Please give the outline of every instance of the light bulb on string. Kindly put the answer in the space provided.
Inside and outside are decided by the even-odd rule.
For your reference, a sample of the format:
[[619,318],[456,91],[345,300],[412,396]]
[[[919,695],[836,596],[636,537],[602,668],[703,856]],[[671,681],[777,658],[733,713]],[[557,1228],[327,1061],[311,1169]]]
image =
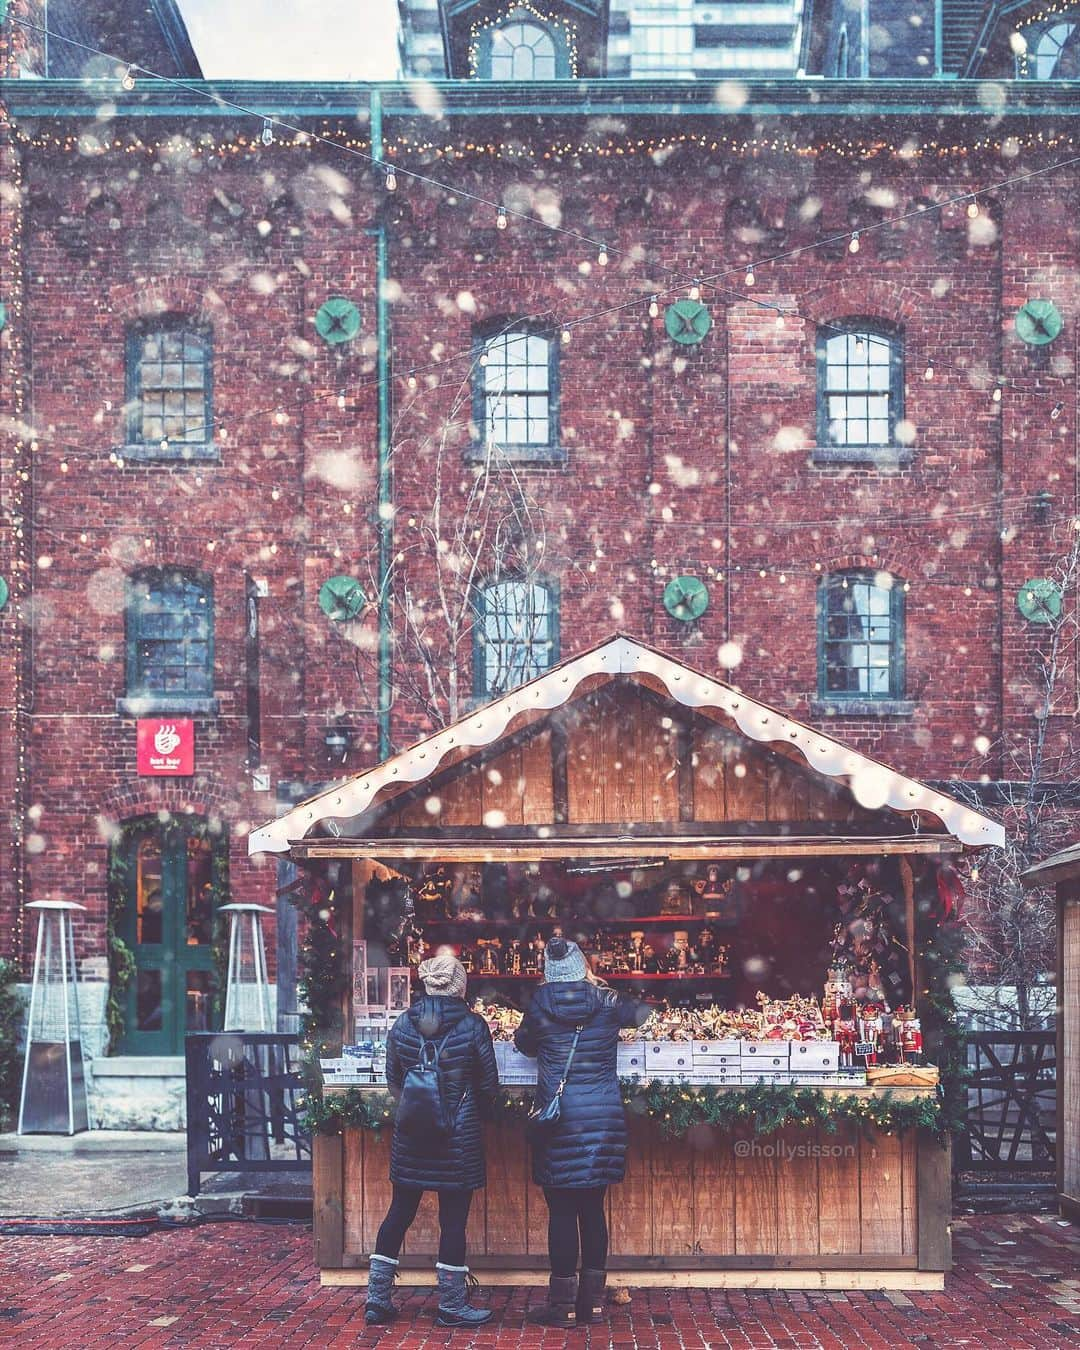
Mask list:
[[486,351],[482,351],[478,357],[478,363],[481,367],[485,367],[488,363],[488,356]]
[[407,378],[407,385],[410,390],[416,390],[418,383],[416,374],[410,373]]
[[648,308],[649,317],[653,319],[657,318],[659,314],[659,306],[658,299],[655,295],[651,297]]
[[261,141],[264,146],[269,146],[273,144],[274,140],[274,134],[272,122],[269,118],[264,118],[261,133]]
[[785,328],[785,317],[782,311],[776,314],[775,325],[776,329],[781,330]]
[[1059,419],[1065,407],[1064,402],[1059,400],[1052,409],[1050,414],[1051,420],[1055,421]]
[[924,380],[929,381],[933,381],[935,373],[933,359],[928,359],[926,367],[924,371]]
[[745,278],[745,284],[748,288],[754,286],[755,282],[755,275],[753,266],[749,265],[746,271]]
[[339,410],[345,410],[346,406],[346,396],[344,390],[340,390],[337,396],[337,406]]
[[561,341],[563,345],[568,345],[571,340],[571,331],[569,327],[564,327],[561,332]]
[[699,282],[695,279],[689,288],[688,295],[691,300],[700,300],[701,292]]
[[866,344],[863,336],[861,333],[856,335],[855,340],[855,351],[857,355],[864,355]]
[[505,230],[508,225],[508,219],[505,207],[499,206],[496,217],[496,227],[501,230]]
[[978,217],[980,213],[980,208],[976,197],[972,196],[967,205],[966,209],[966,213],[969,218],[973,219]]
[[162,438],[160,442],[160,448],[163,453],[168,452],[169,448],[169,442],[167,438]]
[[392,165],[384,165],[385,175],[385,189],[389,192],[394,192],[397,188],[397,181],[395,169]]
[[274,415],[274,419],[277,425],[284,426],[288,421],[288,416],[286,412],[282,410],[278,410]]
[[1002,387],[1000,382],[997,382],[993,388],[991,397],[994,403],[1000,403],[1002,400]]
[[608,252],[605,245],[601,244],[599,249],[598,258],[598,265],[602,267],[607,266],[609,259]]
[[121,82],[123,89],[130,92],[135,89],[136,83],[135,71],[137,69],[132,65],[128,65],[122,77]]
[[851,235],[849,242],[848,251],[852,254],[858,253],[860,248],[860,236],[858,231],[854,231]]
[[226,425],[222,424],[217,427],[217,438],[223,443],[228,440],[228,430]]

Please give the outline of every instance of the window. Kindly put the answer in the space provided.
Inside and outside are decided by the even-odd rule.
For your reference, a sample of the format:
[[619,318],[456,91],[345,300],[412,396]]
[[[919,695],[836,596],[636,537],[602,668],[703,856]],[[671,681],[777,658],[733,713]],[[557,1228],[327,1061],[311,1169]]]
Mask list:
[[477,339],[478,364],[476,369],[474,417],[482,447],[497,447],[511,455],[529,459],[537,449],[549,451],[557,444],[556,389],[556,348],[548,336],[526,325],[506,329]]
[[211,346],[209,330],[191,321],[176,316],[136,325],[129,331],[127,347],[127,442],[130,447],[143,447],[145,458],[170,459],[204,459],[212,457]]
[[894,444],[896,422],[902,417],[903,375],[900,333],[880,325],[871,325],[863,321],[843,321],[819,329],[817,344],[818,380],[818,444],[823,447],[885,447]]
[[1023,34],[1027,48],[1018,57],[1018,74],[1024,78],[1040,80],[1063,79],[1080,79],[1080,19],[1066,19],[1027,29]]
[[557,51],[554,39],[546,29],[534,23],[522,22],[504,23],[492,31],[489,61],[489,78],[494,80],[515,81],[550,80],[557,78]]
[[474,689],[477,696],[496,697],[542,674],[557,660],[557,611],[555,594],[552,586],[533,580],[515,579],[486,584],[478,593],[474,629],[474,650],[475,656]]
[[847,28],[845,24],[841,30],[838,43],[834,73],[837,78],[847,78],[849,74],[849,41]]
[[127,613],[127,698],[143,700],[161,711],[187,704],[193,699],[204,704],[213,693],[213,606],[210,580],[198,574],[179,570],[148,569],[137,573],[130,579]]
[[903,698],[904,611],[902,586],[884,573],[848,571],[828,575],[821,583],[819,598],[819,695],[825,699],[899,700]]

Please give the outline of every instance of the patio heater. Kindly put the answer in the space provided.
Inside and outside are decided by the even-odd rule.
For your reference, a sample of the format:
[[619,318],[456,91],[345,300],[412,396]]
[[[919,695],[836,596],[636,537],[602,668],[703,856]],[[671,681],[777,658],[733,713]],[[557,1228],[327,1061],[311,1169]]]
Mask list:
[[39,914],[26,1040],[17,1134],[73,1134],[89,1129],[79,1010],[77,970],[74,953],[72,914],[86,907],[70,901],[35,901],[26,906]]
[[230,933],[223,1031],[273,1032],[274,1028],[271,1006],[262,919],[266,915],[274,912],[268,907],[252,903],[234,903],[221,906],[221,912],[230,915]]

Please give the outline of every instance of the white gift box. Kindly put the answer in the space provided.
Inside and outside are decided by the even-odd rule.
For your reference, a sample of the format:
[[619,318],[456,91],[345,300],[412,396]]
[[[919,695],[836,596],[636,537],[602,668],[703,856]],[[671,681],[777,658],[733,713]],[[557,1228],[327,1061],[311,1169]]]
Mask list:
[[617,1073],[621,1077],[645,1076],[645,1045],[644,1041],[633,1042],[619,1043],[617,1050]]
[[695,1067],[706,1069],[738,1067],[741,1059],[741,1043],[737,1040],[722,1040],[718,1041],[693,1041],[693,1057]]
[[512,1084],[533,1083],[537,1078],[537,1061],[520,1053],[512,1043],[499,1041],[494,1043],[497,1064],[500,1082]]
[[740,1086],[743,1080],[742,1075],[737,1067],[720,1069],[700,1069],[696,1066],[690,1080],[694,1084],[724,1086]]
[[645,1041],[644,1045],[645,1059],[644,1074],[649,1077],[664,1074],[677,1076],[684,1075],[689,1076],[693,1067],[693,1048],[690,1042]]
[[772,1041],[770,1042],[743,1042],[741,1049],[741,1063],[743,1072],[773,1071],[788,1070],[790,1061],[789,1054],[789,1041]]
[[818,1042],[795,1042],[790,1045],[790,1063],[792,1071],[797,1073],[812,1072],[826,1072],[835,1073],[839,1064],[839,1044],[834,1041],[822,1041]]

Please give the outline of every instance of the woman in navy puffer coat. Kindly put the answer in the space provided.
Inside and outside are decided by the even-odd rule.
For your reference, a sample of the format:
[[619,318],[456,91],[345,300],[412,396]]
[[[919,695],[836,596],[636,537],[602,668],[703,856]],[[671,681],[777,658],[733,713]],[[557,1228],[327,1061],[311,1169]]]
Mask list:
[[471,1307],[467,1299],[466,1228],[473,1192],[486,1182],[481,1120],[498,1088],[498,1074],[491,1036],[486,1022],[465,1004],[466,974],[460,962],[449,952],[442,952],[420,965],[419,974],[426,991],[395,1023],[387,1042],[387,1082],[392,1097],[400,1097],[408,1072],[419,1064],[424,1041],[433,1041],[437,1050],[439,1090],[453,1117],[453,1129],[445,1142],[395,1128],[391,1148],[390,1177],[393,1187],[391,1206],[380,1228],[370,1262],[366,1315],[368,1324],[386,1323],[398,1314],[391,1295],[402,1243],[426,1189],[438,1192],[440,1240],[436,1267],[440,1292],[438,1324],[444,1326],[476,1325],[490,1319],[491,1310]]
[[[549,1209],[549,1253],[551,1268],[548,1305],[530,1315],[530,1320],[548,1325],[566,1326],[598,1320],[603,1308],[608,1237],[605,1215],[607,1185],[623,1180],[628,1133],[617,1075],[617,1041],[620,1028],[640,1026],[649,1015],[648,1006],[620,997],[594,979],[577,944],[558,937],[550,940],[545,951],[545,982],[537,992],[514,1038],[519,1052],[538,1058],[538,1105],[552,1100],[565,1071],[576,1028],[582,1028],[562,1097],[560,1120],[548,1138],[533,1150],[533,1180],[544,1189]],[[577,1273],[579,1248],[582,1262],[580,1289]]]

